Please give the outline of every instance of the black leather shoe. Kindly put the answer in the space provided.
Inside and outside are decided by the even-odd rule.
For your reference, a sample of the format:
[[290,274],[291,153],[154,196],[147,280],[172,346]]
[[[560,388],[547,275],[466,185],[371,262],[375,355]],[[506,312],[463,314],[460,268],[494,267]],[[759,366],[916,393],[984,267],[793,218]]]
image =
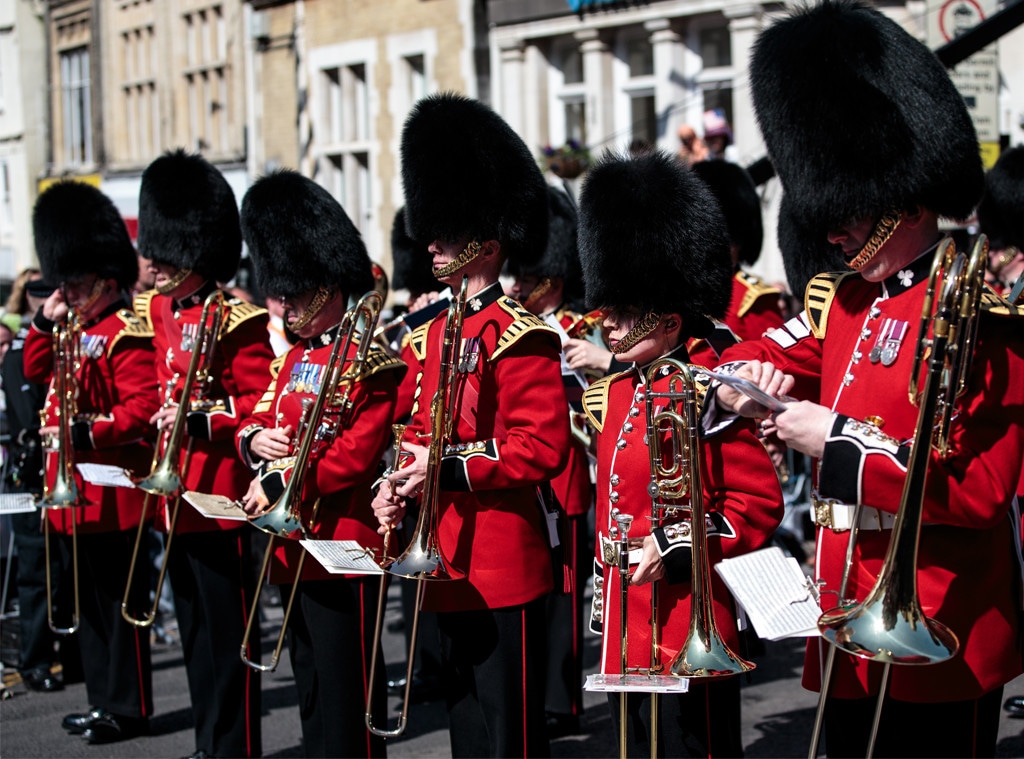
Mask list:
[[547,735],[550,740],[565,736],[579,734],[580,732],[580,724],[578,715],[555,713],[549,712],[546,716]]
[[94,721],[82,734],[83,739],[91,745],[106,744],[128,739],[148,733],[148,721],[144,718],[132,718],[119,716],[106,712]]
[[62,721],[62,727],[72,734],[82,734],[85,730],[91,726],[93,722],[106,714],[104,709],[94,708],[86,714],[70,714],[65,716]]
[[1007,699],[1004,704],[1004,709],[1007,713],[1008,716],[1016,718],[1024,718],[1024,696],[1014,696]]
[[54,692],[63,690],[63,683],[48,670],[32,670],[28,671],[22,675],[23,682],[31,690],[39,692]]
[[188,757],[185,759],[209,759],[209,756],[205,750],[199,749]]

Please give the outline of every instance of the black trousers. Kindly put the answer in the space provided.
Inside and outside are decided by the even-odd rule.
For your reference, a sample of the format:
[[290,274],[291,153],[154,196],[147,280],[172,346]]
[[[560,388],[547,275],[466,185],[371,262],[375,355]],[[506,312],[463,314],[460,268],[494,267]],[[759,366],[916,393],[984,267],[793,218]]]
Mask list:
[[[153,711],[149,629],[132,627],[122,616],[121,608],[128,568],[137,534],[134,529],[120,532],[78,535],[80,626],[78,634],[87,694],[91,706],[130,718],[150,717]],[[132,609],[145,609],[148,602],[148,573],[136,571],[128,601]],[[60,535],[63,549],[70,558],[72,549],[71,536]],[[68,622],[54,620],[61,626]],[[65,582],[70,583],[72,577],[66,576]]]
[[[657,756],[670,757],[741,757],[743,753],[741,733],[740,684],[738,676],[708,682],[692,679],[687,694],[658,694],[659,709],[658,714]],[[651,693],[628,693],[627,698],[627,756],[641,758],[650,756]],[[609,693],[609,701],[617,748],[621,731],[619,701],[620,693]]]
[[[304,752],[306,757],[386,757],[385,739],[372,736],[365,725],[366,702],[379,584],[377,577],[300,582],[288,625],[287,637],[291,662],[297,688]],[[382,652],[378,658],[374,688],[374,725],[384,726],[386,718],[386,679]],[[281,585],[284,605],[292,587],[288,585]]]
[[550,752],[546,731],[544,709],[546,628],[545,596],[524,605],[500,609],[437,613],[441,638],[442,672],[448,714],[452,757],[547,757]]
[[[1001,686],[975,700],[932,703],[914,703],[885,698],[880,716],[878,732],[873,757],[994,757],[997,742],[1003,691]],[[865,699],[829,699],[826,704],[824,722],[826,754],[830,757],[865,757],[877,701],[874,697]]]
[[548,646],[546,672],[546,711],[562,715],[583,715],[583,641],[584,619],[584,588],[593,559],[593,539],[588,539],[588,514],[569,517],[565,548],[574,574],[572,590],[567,594],[554,592],[547,597],[546,605]]
[[[172,540],[168,566],[191,700],[197,748],[212,757],[252,757],[261,755],[261,684],[259,674],[240,660],[239,653],[254,592],[255,574],[251,559],[251,528],[244,527],[238,530],[176,534]],[[250,642],[250,659],[259,660],[259,642],[258,637]]]
[[[11,515],[15,544],[17,551],[17,582],[19,613],[19,624],[20,670],[23,674],[33,670],[49,670],[55,659],[55,643],[58,637],[50,630],[47,619],[48,606],[51,602],[46,589],[46,567],[44,537],[41,531],[40,512]],[[50,567],[54,596],[53,603],[57,608],[62,582],[61,550],[55,541],[51,548]]]

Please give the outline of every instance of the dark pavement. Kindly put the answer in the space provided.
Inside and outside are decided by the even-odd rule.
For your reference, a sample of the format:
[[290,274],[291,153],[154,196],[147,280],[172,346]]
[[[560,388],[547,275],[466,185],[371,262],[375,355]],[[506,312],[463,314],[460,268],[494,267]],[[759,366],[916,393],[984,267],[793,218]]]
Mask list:
[[[60,728],[61,718],[67,713],[83,711],[88,707],[83,683],[72,684],[59,693],[32,693],[20,682],[8,688],[9,697],[0,702],[0,755],[5,759],[20,757],[152,757],[186,757],[194,751],[187,687],[179,646],[156,643],[153,650],[155,709],[150,736],[102,746],[91,746]],[[755,658],[758,667],[743,686],[744,744],[747,757],[806,757],[816,707],[816,695],[803,691],[799,684],[803,644],[801,640],[767,643],[765,653]],[[276,672],[263,674],[263,750],[266,757],[303,757],[295,691],[288,658],[285,651]],[[444,704],[435,702],[411,706],[406,735],[389,741],[389,757],[446,757],[449,752]],[[581,734],[557,739],[551,745],[552,757],[615,757],[617,753],[605,696],[587,693]],[[1024,757],[1024,720],[1002,717],[997,757]],[[384,640],[389,672],[396,676],[404,671],[404,643],[401,632],[390,632]],[[267,619],[263,627],[264,662],[269,658],[279,627],[281,607],[266,608]],[[598,654],[598,638],[587,635],[586,671],[594,672]],[[397,620],[401,614],[398,592],[392,585],[386,621]],[[1024,695],[1024,676],[1007,686],[1006,695]],[[11,679],[5,669],[5,683]]]

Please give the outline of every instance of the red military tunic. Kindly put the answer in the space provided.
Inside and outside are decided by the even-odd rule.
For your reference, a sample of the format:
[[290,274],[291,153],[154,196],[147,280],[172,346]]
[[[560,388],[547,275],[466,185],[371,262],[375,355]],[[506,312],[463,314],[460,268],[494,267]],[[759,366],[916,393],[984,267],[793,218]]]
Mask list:
[[781,293],[778,289],[763,282],[760,278],[741,270],[735,273],[732,279],[732,290],[729,307],[723,321],[741,340],[756,340],[769,330],[782,326],[784,320],[779,307],[779,300]]
[[[651,478],[646,417],[646,381],[636,368],[595,381],[586,392],[584,401],[591,423],[598,432],[595,591],[591,630],[603,633],[602,673],[621,673],[620,631],[620,601],[617,550],[604,557],[603,548],[612,525],[611,507],[634,517],[628,534],[631,544],[651,534],[652,503],[647,489]],[[699,440],[703,499],[708,516],[708,565],[763,547],[783,517],[783,503],[778,478],[761,441],[755,436],[752,424],[741,421]],[[689,540],[671,526],[690,519],[688,513],[667,517],[667,526],[654,533],[666,566],[668,582],[658,581],[660,660],[666,671],[685,641],[690,625],[691,559]],[[651,665],[651,582],[629,588],[629,609],[627,667],[646,669]],[[724,642],[737,652],[739,648],[736,624],[736,610],[730,593],[715,571],[711,573],[715,620]],[[668,388],[669,375],[663,374],[654,385],[657,393]],[[686,363],[686,351],[680,348],[671,356]],[[631,565],[639,562],[640,550],[631,556]],[[685,498],[674,505],[688,508],[689,500]],[[664,409],[663,400],[655,408]]]
[[[960,652],[947,662],[926,666],[892,666],[891,697],[914,702],[973,700],[1015,678],[1023,670],[1018,641],[1019,598],[1014,590],[1015,556],[1008,508],[1019,482],[1024,451],[1024,350],[1019,319],[984,313],[968,389],[958,404],[960,414],[953,425],[951,458],[943,460],[932,452],[924,501],[917,571],[918,592],[924,613],[950,627],[960,640]],[[872,284],[855,275],[820,275],[808,285],[804,312],[765,339],[736,346],[722,357],[727,361],[754,359],[771,361],[797,379],[793,397],[815,400],[836,412],[820,464],[818,483],[820,498],[865,506],[846,596],[862,601],[874,584],[890,543],[892,516],[899,506],[919,410],[908,399],[908,381],[914,356],[927,276],[932,256],[930,252],[882,284]],[[876,694],[882,667],[851,656],[840,654],[830,690],[836,698],[857,698]],[[839,590],[850,531],[818,527],[816,571],[828,590]],[[819,689],[819,651],[827,646],[812,638],[808,646],[803,683],[810,689]],[[824,609],[835,606],[835,594],[821,595]],[[821,509],[822,521],[832,512],[826,503]],[[865,528],[866,521],[886,528]]]
[[[382,454],[392,440],[391,427],[399,382],[406,367],[402,362],[389,356],[379,345],[373,344],[368,355],[367,367],[351,389],[351,409],[343,418],[331,445],[314,448],[306,477],[301,509],[303,520],[314,539],[351,540],[380,553],[384,540],[377,533],[378,522],[371,508],[371,487],[376,478]],[[320,381],[327,373],[327,363],[337,328],[310,340],[301,340],[274,363],[281,368],[250,417],[235,436],[243,460],[251,461],[247,442],[259,429],[290,426],[297,431],[304,399],[314,402],[320,389]],[[278,540],[275,560],[270,567],[270,581],[276,584],[292,582],[301,547],[297,541]],[[306,559],[302,573],[303,581],[334,578],[317,561]],[[317,498],[320,502],[311,529],[310,518]],[[359,346],[352,344],[346,358],[352,358]]]
[[[152,458],[152,449],[146,437],[150,432],[149,420],[158,408],[156,381],[153,371],[152,334],[123,302],[110,308],[94,322],[83,325],[81,344],[81,365],[76,374],[78,415],[73,426],[73,462],[115,465],[135,474],[148,473]],[[70,534],[72,514],[77,521],[76,528],[80,534],[122,531],[138,526],[144,492],[131,488],[97,486],[84,481],[76,470],[75,476],[86,505],[80,508],[46,509],[51,526],[62,533]],[[52,324],[40,312],[34,319],[25,341],[24,364],[26,378],[32,382],[49,383],[53,373]],[[45,426],[57,425],[59,400],[50,387],[44,409]],[[58,456],[56,452],[47,452],[47,483],[55,480]]]
[[[236,499],[244,495],[252,475],[234,450],[234,437],[243,419],[249,416],[266,388],[266,378],[274,355],[269,343],[268,318],[266,310],[229,296],[230,310],[224,320],[208,373],[210,380],[202,396],[209,406],[189,412],[179,460],[183,460],[187,446],[192,446],[188,468],[182,472],[182,490],[221,495]],[[204,299],[215,287],[210,284],[178,305],[171,297],[147,291],[136,298],[136,311],[152,330],[160,401],[164,400],[170,383],[172,400],[180,402],[197,335]],[[240,521],[209,519],[183,502],[175,531],[182,533],[240,528]],[[160,498],[155,523],[161,531],[167,532],[170,516],[166,499]]]
[[[568,461],[564,469],[551,481],[552,491],[569,517],[586,515],[592,504],[592,486],[590,478],[590,465],[586,447],[574,434],[570,444]],[[554,314],[563,329],[568,330],[582,318],[579,314],[563,309]],[[570,424],[581,428],[586,424],[582,412],[578,412],[573,409],[573,399],[570,397],[570,418]],[[567,393],[577,391],[578,385],[567,388]],[[581,396],[577,395],[575,406],[580,407]]]
[[[469,299],[463,324],[461,362],[467,371],[456,373],[459,402],[451,412],[454,416],[453,434],[443,455],[439,503],[439,548],[458,580],[427,583],[424,609],[438,611],[494,609],[523,604],[543,596],[554,587],[548,531],[535,488],[558,474],[564,468],[571,439],[559,365],[560,346],[553,331],[513,299],[504,296],[497,282]],[[410,443],[425,444],[418,434],[430,432],[430,402],[439,384],[442,341],[446,319],[444,313],[413,332],[411,344],[421,365],[419,401],[405,437]]]

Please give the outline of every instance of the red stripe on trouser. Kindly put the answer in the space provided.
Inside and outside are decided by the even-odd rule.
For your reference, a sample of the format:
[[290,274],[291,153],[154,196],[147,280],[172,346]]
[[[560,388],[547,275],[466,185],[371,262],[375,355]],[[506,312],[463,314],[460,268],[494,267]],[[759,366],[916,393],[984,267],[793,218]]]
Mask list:
[[[137,673],[139,680],[140,706],[141,716],[145,717],[149,716],[146,710],[146,694],[144,684],[144,677],[142,657],[140,640],[138,628],[134,628],[133,633],[135,644],[135,649],[137,668]],[[148,628],[146,634],[149,635]]]

